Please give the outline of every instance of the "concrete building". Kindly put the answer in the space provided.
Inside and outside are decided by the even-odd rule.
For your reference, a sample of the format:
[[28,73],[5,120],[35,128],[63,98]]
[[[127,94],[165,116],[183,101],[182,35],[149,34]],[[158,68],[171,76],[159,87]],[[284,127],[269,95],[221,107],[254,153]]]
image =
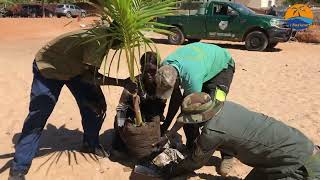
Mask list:
[[276,1],[278,0],[234,0],[235,1],[233,2],[242,3],[247,6],[253,8],[258,8],[256,9],[263,8],[268,8],[274,5],[276,5]]
[[241,3],[249,7],[254,8],[260,9],[261,8],[268,8],[274,5],[278,5],[284,0],[216,0],[219,1],[229,1],[239,3]]

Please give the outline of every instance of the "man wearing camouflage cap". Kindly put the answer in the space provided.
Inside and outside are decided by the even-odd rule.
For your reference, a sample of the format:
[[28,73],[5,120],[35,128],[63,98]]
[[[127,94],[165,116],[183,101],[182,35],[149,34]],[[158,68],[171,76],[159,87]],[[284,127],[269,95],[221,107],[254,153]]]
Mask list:
[[[165,120],[161,127],[161,132],[163,133],[167,130],[180,107],[183,97],[179,88],[179,85],[184,91],[184,97],[195,92],[204,92],[213,97],[217,94],[217,98],[223,101],[226,95],[229,91],[235,69],[235,64],[229,52],[225,49],[218,46],[199,42],[200,43],[192,43],[177,49],[177,50],[169,55],[164,61],[158,71],[156,77],[157,90],[156,91],[157,96],[167,100],[171,96],[168,112]],[[188,125],[183,126],[187,141],[186,144],[188,149],[191,149],[194,141],[200,134],[198,125]],[[232,164],[233,158],[222,152],[223,160],[220,167],[223,174],[227,174],[231,168]]]
[[227,153],[237,158],[243,163],[249,166],[254,167],[244,180],[300,180],[304,179],[313,180],[320,179],[320,153],[319,146],[315,146],[305,135],[295,128],[290,127],[279,121],[263,114],[251,111],[240,105],[229,101],[222,103],[212,99],[206,93],[193,93],[185,98],[182,105],[182,112],[179,116],[175,125],[156,145],[161,146],[166,142],[168,137],[172,135],[186,123],[204,124],[201,134],[197,139],[190,154],[185,159],[178,163],[172,163],[165,168],[165,174],[169,174],[173,176],[181,174],[187,171],[193,171],[202,167],[211,157],[215,150],[219,150]]

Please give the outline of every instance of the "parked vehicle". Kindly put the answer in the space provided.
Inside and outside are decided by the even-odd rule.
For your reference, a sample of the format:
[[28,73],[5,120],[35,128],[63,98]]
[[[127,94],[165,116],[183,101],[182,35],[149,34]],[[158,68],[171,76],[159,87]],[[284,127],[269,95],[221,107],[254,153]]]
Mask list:
[[5,17],[5,16],[7,12],[7,11],[4,7],[0,7],[0,17]]
[[86,15],[86,11],[75,5],[67,4],[61,4],[57,5],[55,12],[58,18],[62,17],[60,16],[65,16],[69,18],[74,17],[80,16],[81,17],[85,17]]
[[[22,7],[21,8],[19,13],[19,10],[18,13],[16,15],[23,17],[34,17],[32,18],[38,17],[42,17],[42,7],[41,5],[33,4],[24,4],[20,6]],[[45,16],[48,17],[53,17],[54,15],[54,11],[47,9],[49,8],[44,8]]]
[[242,4],[229,2],[211,1],[212,2],[205,3],[199,8],[197,14],[193,15],[183,15],[169,16],[157,19],[157,21],[165,24],[172,25],[169,29],[173,34],[168,36],[169,43],[178,45],[184,43],[187,38],[189,42],[195,42],[204,39],[223,40],[230,41],[245,42],[245,46],[247,50],[258,51],[262,51],[268,48],[273,48],[280,42],[285,42],[289,40],[292,30],[288,28],[287,21],[279,17],[257,14],[253,11]]

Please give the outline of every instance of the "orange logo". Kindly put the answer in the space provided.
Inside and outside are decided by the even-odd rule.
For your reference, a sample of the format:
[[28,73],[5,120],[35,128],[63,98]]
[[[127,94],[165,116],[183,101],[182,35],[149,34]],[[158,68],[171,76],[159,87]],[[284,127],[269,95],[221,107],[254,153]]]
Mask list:
[[303,4],[295,4],[288,9],[285,14],[285,19],[289,20],[288,21],[289,26],[293,29],[298,30],[303,30],[308,28],[313,22],[313,15],[312,11],[307,5]]

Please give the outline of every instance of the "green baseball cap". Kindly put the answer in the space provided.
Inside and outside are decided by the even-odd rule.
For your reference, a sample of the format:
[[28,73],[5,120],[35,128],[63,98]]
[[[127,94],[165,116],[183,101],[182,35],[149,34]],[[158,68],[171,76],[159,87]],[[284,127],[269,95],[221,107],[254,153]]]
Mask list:
[[205,122],[213,118],[221,109],[224,103],[222,101],[214,100],[207,94],[202,92],[196,92],[198,93],[193,93],[184,98],[181,108],[181,112],[177,119],[178,122],[186,123],[187,124],[200,123]]

